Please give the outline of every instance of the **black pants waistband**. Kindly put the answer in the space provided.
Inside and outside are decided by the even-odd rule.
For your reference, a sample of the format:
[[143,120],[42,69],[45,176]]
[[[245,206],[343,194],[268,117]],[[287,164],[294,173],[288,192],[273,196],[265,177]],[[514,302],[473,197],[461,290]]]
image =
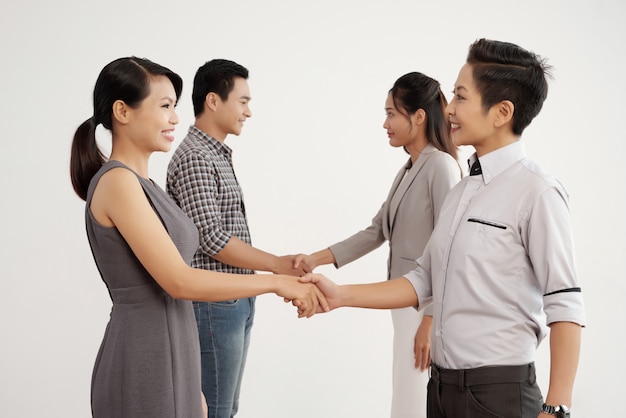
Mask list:
[[534,362],[525,365],[515,366],[489,366],[471,369],[444,369],[431,362],[431,378],[439,384],[448,385],[457,385],[460,387],[465,387],[477,385],[483,385],[503,383],[520,383],[528,381],[534,383],[536,379]]

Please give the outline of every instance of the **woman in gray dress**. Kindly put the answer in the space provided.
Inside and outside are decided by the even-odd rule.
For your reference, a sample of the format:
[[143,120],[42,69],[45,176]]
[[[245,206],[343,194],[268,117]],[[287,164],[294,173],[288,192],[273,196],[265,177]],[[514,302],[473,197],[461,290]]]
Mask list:
[[[194,224],[148,176],[148,159],[154,151],[168,151],[174,139],[173,132],[178,119],[174,108],[182,90],[182,79],[171,70],[145,59],[129,57],[115,60],[104,67],[97,80],[93,95],[94,115],[79,126],[73,138],[70,167],[72,183],[78,196],[87,202],[85,214],[87,232],[94,259],[113,303],[111,315],[95,364],[92,380],[92,413],[94,418],[195,418],[206,417],[206,407],[201,393],[199,344],[191,300],[216,301],[244,298],[271,292],[294,302],[300,318],[312,316],[318,305],[327,309],[325,299],[314,285],[299,283],[295,277],[265,274],[255,276],[226,274],[191,268],[189,263],[198,246],[198,233]],[[95,130],[100,123],[111,132],[112,145],[110,157],[106,159],[96,144]]]

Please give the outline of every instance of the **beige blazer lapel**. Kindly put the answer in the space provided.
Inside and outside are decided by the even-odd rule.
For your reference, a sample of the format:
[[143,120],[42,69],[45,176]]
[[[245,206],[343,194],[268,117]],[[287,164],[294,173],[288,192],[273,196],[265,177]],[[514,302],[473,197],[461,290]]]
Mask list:
[[[428,144],[422,151],[416,161],[406,174],[406,175],[403,181],[403,169],[396,177],[387,202],[389,202],[389,214],[388,218],[389,238],[393,229],[396,214],[403,197],[415,179],[432,152],[437,151],[436,147],[430,144]],[[410,161],[406,164],[410,164]]]
[[411,163],[410,158],[402,167],[398,172],[393,182],[386,200],[383,206],[383,216],[382,220],[383,228],[383,234],[386,239],[389,240],[391,233],[392,219],[395,214],[395,212],[397,209],[397,204],[395,205],[395,209],[393,210],[394,215],[390,215],[392,212],[390,208],[393,198],[398,188],[402,181],[405,176],[410,171]]

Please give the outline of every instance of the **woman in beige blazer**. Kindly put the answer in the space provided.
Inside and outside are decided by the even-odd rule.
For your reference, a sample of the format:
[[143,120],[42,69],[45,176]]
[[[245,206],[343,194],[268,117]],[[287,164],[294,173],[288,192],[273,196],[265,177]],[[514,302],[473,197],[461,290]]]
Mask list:
[[[351,262],[376,249],[385,242],[389,242],[388,278],[399,277],[416,267],[416,259],[420,257],[433,229],[446,194],[462,178],[462,172],[456,160],[456,149],[450,139],[449,126],[444,116],[447,101],[437,81],[420,73],[412,72],[399,78],[389,92],[385,105],[386,117],[383,127],[387,130],[390,146],[403,148],[411,156],[397,174],[386,200],[372,221],[370,226],[348,238],[325,249],[296,259],[296,266],[303,262],[312,270],[317,266],[332,263],[338,268]],[[426,370],[430,361],[430,334],[432,317],[427,306],[425,313],[412,308],[392,309],[392,319],[394,327],[393,360],[393,383],[391,413],[391,418],[421,418],[426,416],[426,392],[428,377]]]

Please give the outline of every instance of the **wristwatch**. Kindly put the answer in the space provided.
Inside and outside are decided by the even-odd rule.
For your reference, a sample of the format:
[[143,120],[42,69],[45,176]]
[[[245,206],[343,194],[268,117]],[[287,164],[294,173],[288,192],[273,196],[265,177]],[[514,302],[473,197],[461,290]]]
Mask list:
[[553,415],[557,417],[558,418],[570,418],[570,412],[566,405],[561,405],[555,406],[544,403],[542,406],[541,412],[544,413]]

